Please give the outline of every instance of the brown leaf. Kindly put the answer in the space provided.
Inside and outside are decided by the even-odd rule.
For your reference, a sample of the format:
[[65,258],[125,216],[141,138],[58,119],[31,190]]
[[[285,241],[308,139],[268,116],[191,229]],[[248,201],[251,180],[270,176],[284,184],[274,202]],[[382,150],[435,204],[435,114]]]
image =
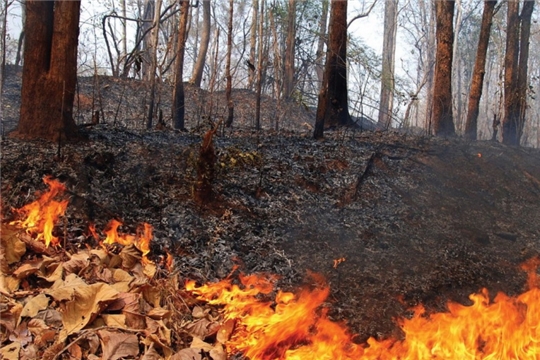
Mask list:
[[216,339],[219,343],[224,344],[229,340],[231,335],[234,330],[235,326],[235,321],[234,319],[230,319],[226,321],[220,326],[220,327],[217,333]]
[[27,323],[23,322],[10,334],[9,339],[10,340],[14,342],[19,342],[23,347],[25,346],[32,341],[32,337],[27,327]]
[[74,289],[73,299],[65,304],[62,317],[64,329],[68,335],[83,329],[86,325],[93,321],[97,315],[101,313],[107,306],[111,302],[117,299],[118,292],[109,285],[100,283],[89,285],[83,285],[79,286]]
[[104,330],[99,330],[98,334],[101,340],[101,344],[103,353],[102,358],[104,360],[114,360],[129,357],[136,357],[139,353],[139,342],[137,336],[133,334],[127,334],[119,332],[115,332]]
[[19,232],[19,230],[11,226],[6,225],[2,224],[1,227],[0,245],[4,256],[4,260],[10,265],[14,263],[19,262],[21,258],[26,252],[26,247],[25,243],[20,240],[17,235]]
[[45,310],[48,306],[49,302],[49,298],[44,294],[39,294],[28,301],[25,305],[21,313],[20,317],[35,317],[41,310]]
[[27,277],[32,274],[37,273],[40,269],[43,263],[43,259],[41,259],[37,260],[29,261],[23,264],[13,272],[13,275],[20,279],[26,278]]
[[126,327],[126,316],[122,314],[102,314],[101,317],[103,320],[106,326],[112,328],[125,329]]
[[165,318],[167,318],[171,315],[171,311],[163,308],[154,308],[148,312],[147,316],[155,320],[161,320]]
[[195,337],[203,338],[203,339],[216,332],[219,325],[218,323],[209,320],[205,318],[203,318],[193,322],[185,327],[186,331],[191,335]]
[[74,274],[70,274],[63,280],[59,279],[53,284],[51,288],[44,291],[44,293],[53,297],[56,301],[60,301],[71,300],[74,295],[75,291],[78,287],[82,287],[87,285],[85,281],[76,275]]
[[1,348],[0,349],[0,355],[2,359],[7,360],[19,360],[20,356],[21,345],[19,342],[15,342]]
[[61,327],[62,325],[62,318],[60,313],[56,310],[52,309],[47,309],[49,310],[42,311],[35,316],[34,319],[40,319],[44,321],[46,325],[57,329]]
[[37,344],[30,344],[22,348],[20,354],[20,360],[34,360],[39,358],[38,354],[39,350],[39,348],[35,345]]
[[69,349],[70,359],[82,359],[83,353],[81,347],[77,344],[73,344]]
[[201,349],[187,348],[181,350],[173,355],[170,359],[171,360],[202,360],[203,358],[201,354]]
[[0,293],[2,293],[6,295],[8,295],[12,293],[17,290],[18,290],[20,283],[20,279],[17,278],[10,275],[8,275],[0,274]]
[[89,262],[90,254],[86,251],[81,251],[72,255],[69,261],[63,263],[63,267],[65,270],[66,274],[78,273],[89,265],[90,261]]
[[136,248],[133,244],[124,247],[119,255],[122,260],[122,266],[127,269],[131,270],[137,265],[141,264],[142,256],[141,251]]
[[36,319],[34,318],[29,321],[27,325],[28,328],[31,333],[36,336],[41,334],[44,330],[48,330],[50,328],[46,324],[44,320],[40,319]]
[[149,347],[141,358],[141,360],[160,360],[164,358],[156,351],[154,347],[154,343],[151,343]]

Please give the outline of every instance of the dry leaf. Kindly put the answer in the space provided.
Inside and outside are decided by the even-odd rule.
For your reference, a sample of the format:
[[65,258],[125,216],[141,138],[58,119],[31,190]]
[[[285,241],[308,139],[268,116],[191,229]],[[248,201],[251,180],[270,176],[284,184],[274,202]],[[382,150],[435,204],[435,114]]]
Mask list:
[[149,335],[151,334],[157,337],[158,343],[162,346],[170,346],[171,342],[171,331],[161,320],[157,321],[150,318],[146,318],[147,328],[145,333]]
[[39,348],[34,344],[30,344],[22,348],[20,352],[20,360],[34,360],[39,358],[38,354],[39,350]]
[[22,304],[13,301],[7,304],[7,309],[3,310],[0,314],[0,325],[1,325],[11,332],[15,331],[16,328],[19,322],[20,314],[23,308]]
[[49,310],[42,311],[35,316],[34,319],[40,319],[44,321],[47,326],[58,329],[62,326],[62,318],[60,313],[56,310],[52,309],[47,309]]
[[66,302],[62,316],[64,329],[68,335],[83,329],[86,325],[93,321],[97,315],[101,313],[107,306],[111,302],[117,299],[118,292],[109,285],[101,283],[96,284],[80,286],[74,289],[73,300]]
[[211,309],[208,309],[204,310],[203,308],[199,306],[195,306],[192,311],[192,316],[197,319],[199,319],[205,317],[207,317],[206,316],[210,310]]
[[32,341],[32,337],[27,327],[27,323],[23,322],[10,334],[9,339],[10,340],[14,342],[19,342],[23,347],[25,346]]
[[231,335],[234,330],[235,326],[235,320],[233,319],[229,319],[223,323],[219,329],[217,333],[216,339],[219,343],[224,344],[229,340]]
[[77,253],[72,255],[69,261],[63,263],[62,265],[66,272],[66,274],[78,273],[89,265],[90,261],[89,262],[90,254],[86,251],[81,251]]
[[141,251],[136,248],[133,244],[129,245],[125,246],[122,250],[119,255],[122,260],[122,266],[127,269],[131,270],[137,265],[141,265],[142,255]]
[[62,279],[64,275],[64,269],[62,265],[61,267],[61,263],[57,263],[53,265],[55,266],[48,266],[46,270],[42,269],[37,273],[38,277],[42,278],[48,282],[53,283],[57,281]]
[[17,277],[18,279],[22,279],[27,277],[32,274],[37,273],[40,269],[43,263],[43,259],[39,259],[37,260],[29,261],[20,266],[20,267],[13,272],[13,275]]
[[70,359],[82,359],[83,353],[81,347],[77,344],[73,344],[68,350],[70,355]]
[[209,353],[212,360],[226,360],[227,358],[225,351],[222,345],[218,343],[214,347]]
[[6,295],[8,295],[14,292],[14,291],[18,290],[20,283],[20,279],[17,278],[10,275],[8,275],[0,274],[0,292]]
[[102,359],[105,360],[113,360],[130,357],[136,357],[139,353],[139,342],[137,336],[133,334],[127,334],[119,332],[115,332],[104,330],[99,330],[98,334],[101,340],[102,352],[103,352]]
[[14,263],[19,262],[21,258],[26,252],[26,247],[25,243],[20,240],[17,236],[19,230],[7,225],[2,224],[0,234],[1,232],[0,243],[2,249],[5,261],[10,265]]
[[28,301],[24,307],[21,313],[20,317],[35,317],[41,310],[45,310],[48,306],[49,302],[49,298],[44,294],[39,294]]
[[80,287],[87,286],[86,282],[75,274],[70,274],[63,280],[58,280],[53,284],[51,288],[44,291],[44,293],[53,297],[57,301],[71,300],[74,295],[75,289]]
[[200,349],[188,348],[181,350],[175,354],[169,359],[171,360],[202,360],[203,358]]
[[8,345],[1,348],[0,349],[0,355],[2,359],[7,360],[18,360],[20,359],[20,355],[21,345],[18,341]]
[[154,308],[148,312],[147,316],[155,320],[161,320],[165,318],[167,318],[171,315],[171,311],[163,308]]
[[141,360],[160,360],[164,358],[156,351],[154,347],[154,343],[151,343],[149,347],[141,358]]
[[102,314],[101,317],[107,327],[123,329],[127,328],[126,327],[126,316],[122,314]]
[[211,351],[214,347],[214,346],[208,343],[197,337],[193,337],[192,344],[191,342],[190,348],[199,349],[201,349],[207,352]]
[[205,318],[194,321],[194,322],[185,326],[186,331],[191,335],[195,337],[198,337],[203,339],[216,332],[219,326],[220,325],[216,322],[211,321]]

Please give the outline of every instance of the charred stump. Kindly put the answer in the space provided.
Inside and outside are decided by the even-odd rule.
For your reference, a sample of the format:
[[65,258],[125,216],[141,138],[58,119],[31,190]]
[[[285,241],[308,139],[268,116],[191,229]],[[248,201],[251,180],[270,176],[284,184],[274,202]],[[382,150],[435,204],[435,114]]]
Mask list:
[[197,176],[193,191],[193,196],[196,203],[200,205],[206,205],[210,203],[214,200],[215,196],[212,185],[215,177],[215,164],[217,159],[214,148],[213,137],[219,126],[219,124],[212,129],[208,130],[204,136],[202,144],[200,148],[199,157],[196,164]]

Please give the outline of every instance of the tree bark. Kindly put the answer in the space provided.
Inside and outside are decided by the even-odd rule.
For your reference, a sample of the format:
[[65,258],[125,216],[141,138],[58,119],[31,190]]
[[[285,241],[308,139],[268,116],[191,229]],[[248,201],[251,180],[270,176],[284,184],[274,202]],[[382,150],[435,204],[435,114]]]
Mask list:
[[524,3],[520,17],[521,21],[520,46],[520,50],[518,66],[518,82],[519,116],[519,120],[517,136],[517,142],[520,144],[525,124],[527,108],[527,91],[529,87],[528,74],[529,42],[531,31],[531,21],[534,5],[534,1],[524,1]]
[[259,0],[253,0],[252,7],[252,20],[250,32],[250,47],[249,64],[251,65],[248,69],[248,88],[252,89],[255,82],[256,76],[255,67],[257,47],[257,38],[258,16]]
[[228,23],[227,44],[226,69],[226,96],[228,111],[228,116],[225,125],[227,127],[231,127],[233,122],[234,114],[234,105],[232,99],[232,87],[231,64],[232,42],[233,20],[233,8],[234,10],[233,1],[235,0],[229,0],[229,19]]
[[294,86],[294,77],[295,69],[294,65],[295,57],[296,24],[296,0],[289,0],[287,28],[287,36],[286,40],[284,64],[283,94],[285,99],[290,100]]
[[455,130],[452,109],[452,63],[453,41],[453,18],[455,1],[451,0],[441,0],[436,2],[436,33],[437,43],[435,73],[433,95],[433,131],[436,136],[455,136]]
[[152,33],[152,37],[151,41],[152,45],[150,49],[151,55],[151,65],[149,73],[150,88],[151,88],[150,92],[149,109],[148,111],[146,128],[151,130],[154,115],[156,84],[157,55],[157,50],[159,42],[160,15],[161,11],[162,0],[157,0],[155,5],[153,26]]
[[322,14],[320,20],[319,27],[319,31],[317,43],[316,60],[316,69],[317,79],[321,85],[323,80],[324,74],[324,58],[325,60],[324,48],[326,44],[327,34],[327,21],[329,4],[329,0],[322,0]]
[[265,0],[260,0],[261,5],[259,20],[259,25],[258,34],[259,36],[257,54],[258,52],[258,59],[256,85],[256,98],[255,121],[255,126],[256,130],[260,130],[261,128],[260,114],[261,100],[262,85],[263,59],[263,50],[264,20]]
[[323,137],[324,128],[351,125],[351,121],[348,109],[347,74],[346,60],[347,46],[347,10],[348,0],[342,1],[333,1],[331,4],[331,12],[329,38],[329,46],[322,87],[319,95],[314,134],[314,138],[319,138]]
[[26,11],[23,80],[21,95],[20,120],[14,135],[28,139],[42,139],[54,141],[78,139],[79,135],[73,117],[73,106],[77,74],[77,50],[79,27],[80,1],[28,1],[26,3]]
[[504,81],[504,117],[502,123],[502,142],[507,145],[519,145],[518,127],[520,114],[518,90],[518,86],[517,82],[518,78],[519,42],[519,1],[507,1],[507,29],[506,48],[504,70],[505,68]]
[[200,88],[202,80],[206,58],[210,40],[211,22],[210,0],[202,0],[203,14],[203,23],[199,51],[193,72],[190,82],[196,86]]
[[392,117],[395,81],[394,77],[395,63],[396,36],[397,30],[397,11],[399,0],[388,0],[385,2],[384,25],[384,34],[383,43],[382,62],[381,85],[380,100],[378,120],[378,124],[380,128],[386,129],[391,125]]
[[497,0],[485,0],[477,52],[472,78],[468,104],[468,108],[464,134],[467,139],[473,140],[477,140],[477,123],[484,80],[486,59],[494,10]]
[[187,37],[187,26],[189,11],[189,0],[181,0],[181,14],[178,33],[176,68],[175,85],[173,93],[173,98],[172,113],[173,125],[175,129],[185,130],[185,99],[183,79],[183,72],[185,48],[185,44]]

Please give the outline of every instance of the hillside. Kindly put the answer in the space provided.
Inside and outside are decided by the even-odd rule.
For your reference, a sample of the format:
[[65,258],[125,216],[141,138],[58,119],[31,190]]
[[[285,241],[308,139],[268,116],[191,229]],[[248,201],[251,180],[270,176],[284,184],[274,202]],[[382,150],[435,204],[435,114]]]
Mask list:
[[[3,139],[1,166],[2,213],[5,221],[13,218],[12,208],[18,208],[34,199],[34,192],[45,189],[42,178],[49,174],[65,183],[73,195],[66,215],[70,230],[88,235],[87,226],[92,221],[101,229],[113,216],[124,221],[126,231],[134,231],[137,224],[148,221],[154,228],[153,250],[158,254],[166,249],[175,255],[180,276],[203,283],[226,277],[236,263],[244,273],[270,272],[281,276],[280,287],[290,289],[306,281],[307,270],[323,274],[331,287],[331,317],[347,321],[362,341],[369,336],[384,337],[397,332],[394,318],[405,315],[410,306],[422,303],[430,310],[443,310],[448,299],[468,303],[467,295],[486,286],[492,294],[502,291],[512,295],[524,290],[525,274],[519,270],[519,264],[539,253],[540,221],[540,152],[533,150],[506,147],[492,142],[468,142],[377,132],[331,132],[322,142],[298,133],[260,133],[236,130],[217,137],[215,143],[218,156],[214,187],[218,195],[216,202],[202,208],[193,203],[191,195],[201,135],[168,131],[143,132],[100,125],[86,130],[90,140],[79,144],[61,146],[37,142],[26,143],[8,138]],[[346,259],[334,267],[334,259]]]

